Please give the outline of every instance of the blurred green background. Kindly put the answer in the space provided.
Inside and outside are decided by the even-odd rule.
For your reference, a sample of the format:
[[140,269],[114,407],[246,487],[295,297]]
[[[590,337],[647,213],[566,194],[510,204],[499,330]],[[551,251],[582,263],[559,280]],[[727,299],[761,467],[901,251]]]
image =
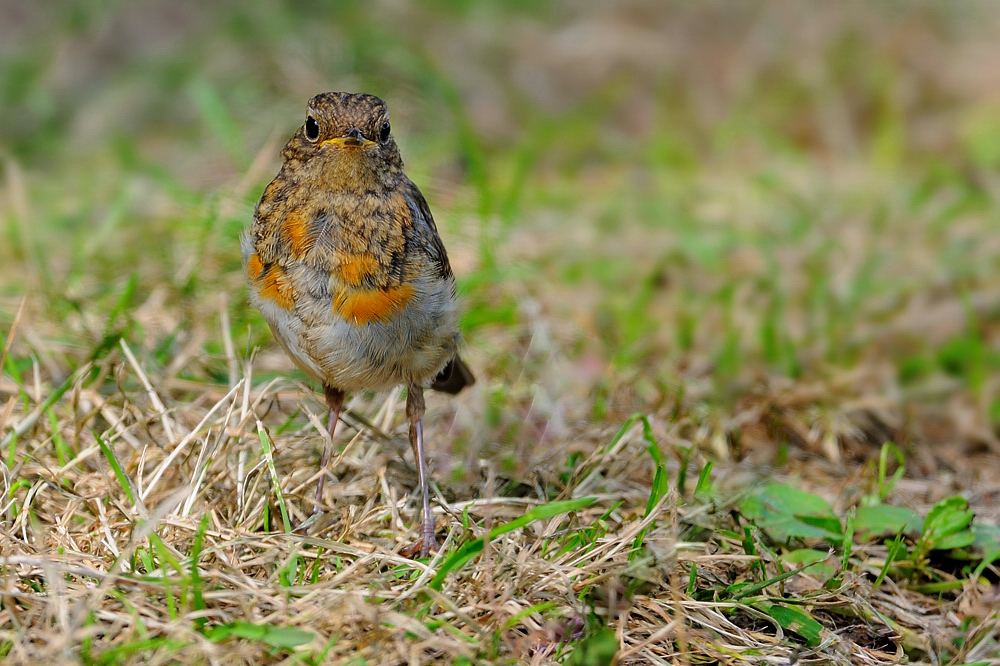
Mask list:
[[778,448],[864,455],[882,441],[953,443],[959,452],[997,449],[995,425],[1000,421],[997,197],[1000,193],[1000,5],[990,2],[486,2],[475,0],[348,2],[54,2],[0,2],[0,326],[6,332],[25,293],[28,310],[7,371],[56,383],[86,360],[106,355],[124,335],[179,402],[198,395],[191,382],[227,383],[220,312],[225,310],[239,356],[260,345],[255,378],[296,374],[246,300],[237,240],[263,187],[278,169],[280,147],[302,120],[307,98],[323,90],[368,91],[386,99],[409,174],[428,197],[461,281],[470,359],[482,381],[450,411],[454,472],[484,450],[500,455],[513,474],[545,458],[545,442],[592,441],[638,410],[669,415],[676,437],[724,456]]

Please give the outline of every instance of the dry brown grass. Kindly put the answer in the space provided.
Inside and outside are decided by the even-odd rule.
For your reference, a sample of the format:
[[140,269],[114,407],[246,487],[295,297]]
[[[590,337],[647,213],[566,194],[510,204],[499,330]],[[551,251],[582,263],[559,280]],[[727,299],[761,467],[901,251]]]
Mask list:
[[[110,661],[165,663],[268,663],[295,660],[294,654],[258,640],[209,641],[198,629],[236,622],[304,629],[313,637],[295,650],[337,662],[351,657],[369,663],[453,662],[462,657],[548,663],[580,634],[592,612],[614,627],[621,645],[618,664],[732,661],[768,663],[893,663],[904,659],[903,648],[936,655],[961,632],[959,617],[982,617],[976,631],[986,635],[1000,629],[996,595],[967,580],[952,601],[933,600],[887,582],[877,591],[865,572],[877,573],[886,547],[870,544],[854,550],[857,563],[832,590],[803,573],[779,585],[785,599],[800,599],[827,626],[817,647],[796,646],[773,619],[744,602],[697,600],[686,592],[690,566],[696,565],[701,588],[721,591],[739,580],[754,580],[757,557],[747,556],[737,536],[726,536],[725,506],[668,493],[644,519],[650,464],[641,427],[633,428],[611,448],[597,448],[575,465],[557,498],[596,496],[589,509],[539,522],[489,541],[481,555],[446,578],[440,592],[427,587],[443,556],[421,564],[399,554],[413,539],[415,475],[399,455],[407,450],[397,394],[352,402],[336,462],[332,501],[308,536],[283,532],[276,488],[280,486],[293,526],[306,520],[324,428],[316,416],[322,403],[305,388],[282,381],[255,384],[249,367],[227,393],[224,386],[174,385],[148,373],[123,342],[92,369],[99,376],[113,377],[120,390],[109,395],[90,388],[90,367],[77,372],[64,396],[17,442],[16,468],[3,470],[8,490],[12,479],[28,480],[30,487],[5,493],[3,541],[5,579],[0,639],[9,642],[8,663],[55,663],[71,660],[123,651]],[[543,483],[559,483],[551,467],[522,498],[498,495],[496,475],[487,471],[481,492],[465,498],[437,496],[444,553],[545,501],[537,495]],[[652,430],[669,451],[686,443],[681,423],[653,417]],[[720,487],[742,487],[753,470],[718,466]],[[275,435],[300,400],[309,420]],[[124,489],[99,443],[103,441],[126,473],[131,493]],[[641,557],[629,560],[635,535],[649,527]],[[988,639],[964,660],[996,654]],[[60,465],[56,438],[75,455]],[[580,435],[606,442],[612,433],[590,430]],[[556,461],[568,445],[556,443],[547,454]],[[204,537],[197,563],[191,560],[198,533]],[[274,455],[261,448],[264,437],[274,440]],[[52,389],[39,382],[36,398],[44,398]],[[440,409],[431,433],[442,437]],[[694,539],[697,525],[715,534]],[[799,468],[815,484],[817,469]],[[0,390],[13,395],[19,389],[6,383]]]
[[[978,526],[1000,526],[1000,375],[997,72],[1000,13],[985,1],[955,10],[941,3],[665,3],[632,0],[515,10],[471,2],[382,6],[384,26],[362,5],[328,16],[277,5],[211,8],[198,3],[155,2],[74,13],[59,3],[17,3],[0,26],[0,228],[0,470],[4,475],[0,525],[0,653],[7,663],[608,663],[600,627],[610,627],[619,664],[1000,663],[1000,572],[995,561],[972,580],[984,549],[948,550],[887,566],[892,534],[855,539],[843,570],[844,542],[818,538],[774,539],[741,508],[770,479],[823,496],[842,521],[877,496],[879,446],[893,440],[905,454],[906,473],[883,500],[925,515],[943,498],[967,497]],[[442,552],[421,563],[402,555],[415,537],[415,481],[398,394],[354,397],[341,430],[324,512],[310,519],[326,410],[246,304],[236,240],[304,99],[332,83],[366,88],[389,99],[411,173],[430,198],[466,296],[469,357],[481,381],[453,402],[431,396],[427,420]],[[561,501],[590,497],[594,502],[487,539],[491,531]],[[812,568],[775,581],[804,546],[830,552],[828,573]],[[812,644],[770,606],[802,610],[823,627]],[[663,457],[668,491],[658,492],[650,443]],[[638,422],[616,435],[635,412],[648,415],[649,433]],[[482,553],[454,564],[480,538]]]

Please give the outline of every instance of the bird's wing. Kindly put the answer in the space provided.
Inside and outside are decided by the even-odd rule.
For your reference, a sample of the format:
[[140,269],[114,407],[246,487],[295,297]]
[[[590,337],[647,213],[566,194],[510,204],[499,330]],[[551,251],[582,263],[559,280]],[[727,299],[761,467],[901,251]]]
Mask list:
[[404,184],[404,190],[406,198],[410,203],[413,215],[413,223],[415,230],[415,235],[420,241],[428,257],[434,265],[437,273],[442,277],[448,279],[453,279],[453,272],[446,251],[427,202],[417,186],[407,179]]

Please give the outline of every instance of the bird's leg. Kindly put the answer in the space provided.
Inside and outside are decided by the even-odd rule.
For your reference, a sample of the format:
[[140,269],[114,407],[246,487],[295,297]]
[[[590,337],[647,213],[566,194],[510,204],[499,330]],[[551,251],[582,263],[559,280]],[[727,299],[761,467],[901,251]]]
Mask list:
[[407,396],[406,413],[410,423],[410,441],[417,463],[422,496],[421,550],[421,557],[426,557],[432,547],[436,549],[437,545],[435,538],[435,523],[431,513],[429,495],[429,484],[423,438],[422,419],[425,409],[422,386],[412,385],[408,387]]
[[333,445],[333,439],[340,413],[345,397],[344,391],[323,385],[324,393],[329,408],[328,423],[329,438],[325,441],[321,458],[321,474],[318,480],[315,500],[314,513],[320,513],[322,504],[324,487],[327,473],[327,468]]

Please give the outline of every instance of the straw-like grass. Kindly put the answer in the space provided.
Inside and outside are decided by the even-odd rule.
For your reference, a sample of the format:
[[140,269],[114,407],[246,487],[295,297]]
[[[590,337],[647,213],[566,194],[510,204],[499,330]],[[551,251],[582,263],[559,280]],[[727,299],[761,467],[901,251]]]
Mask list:
[[[418,5],[244,5],[16,3],[0,26],[0,491],[0,652],[6,663],[519,663],[1000,664],[1000,349],[997,211],[1000,126],[993,59],[1000,15],[993,4],[663,3],[500,5],[442,0]],[[323,401],[276,345],[246,299],[236,240],[310,94],[330,88],[370,90],[387,98],[409,172],[428,195],[461,283],[468,358],[480,381],[455,400],[430,395],[426,421],[441,549],[425,561],[410,558],[418,509],[401,393],[352,396],[338,434],[325,507],[314,518],[311,501],[326,431]]]

